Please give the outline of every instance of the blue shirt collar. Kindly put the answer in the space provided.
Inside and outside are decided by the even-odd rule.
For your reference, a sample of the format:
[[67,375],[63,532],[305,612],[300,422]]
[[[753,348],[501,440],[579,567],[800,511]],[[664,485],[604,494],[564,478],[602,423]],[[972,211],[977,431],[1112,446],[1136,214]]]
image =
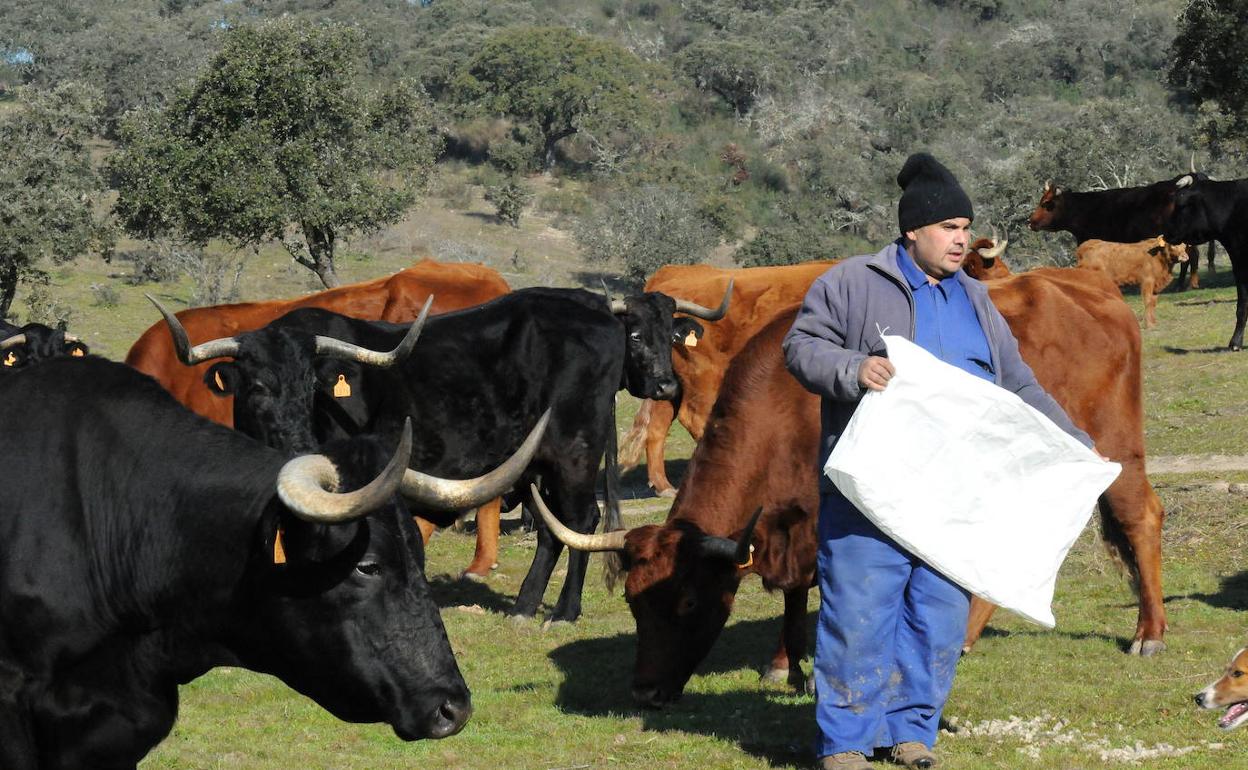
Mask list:
[[[897,243],[897,262],[902,274],[912,291],[916,290],[929,284],[927,274],[923,272],[905,248],[904,243],[899,239]],[[947,296],[952,288],[952,284],[957,283],[957,273],[939,280],[937,284]]]

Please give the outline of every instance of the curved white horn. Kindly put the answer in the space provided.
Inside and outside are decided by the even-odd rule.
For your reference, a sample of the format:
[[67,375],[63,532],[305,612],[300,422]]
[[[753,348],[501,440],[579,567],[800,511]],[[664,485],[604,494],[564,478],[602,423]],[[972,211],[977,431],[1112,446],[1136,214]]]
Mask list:
[[334,492],[340,481],[337,469],[332,461],[324,455],[305,455],[294,458],[284,465],[277,477],[277,492],[283,503],[299,518],[316,523],[341,523],[364,516],[391,501],[399,487],[411,453],[411,425],[409,417],[405,422],[398,447],[384,470],[370,483],[358,490],[346,493]]
[[179,360],[184,364],[190,366],[215,358],[236,356],[240,346],[238,340],[233,337],[215,339],[192,347],[187,332],[173,313],[168,310],[150,294],[145,294],[163,316],[170,331]]
[[626,549],[626,537],[629,530],[619,530],[598,534],[586,534],[575,532],[558,520],[545,504],[536,485],[531,483],[530,488],[533,501],[541,517],[553,535],[562,543],[572,549],[589,552],[608,551],[621,551]]
[[408,468],[404,474],[401,491],[405,498],[418,505],[442,511],[459,511],[476,507],[503,494],[512,488],[517,480],[530,463],[540,444],[552,414],[552,409],[547,409],[516,452],[501,465],[488,473],[477,478],[464,480],[449,480],[430,475]]
[[410,353],[419,337],[433,301],[433,296],[429,295],[417,318],[411,325],[402,341],[391,351],[377,351],[328,336],[315,335],[316,355],[353,361],[382,368],[388,368],[405,359]]
[[720,304],[718,308],[713,309],[685,300],[674,298],[676,303],[676,311],[682,313],[706,320],[714,321],[723,318],[728,309],[733,289],[734,279],[730,278]]

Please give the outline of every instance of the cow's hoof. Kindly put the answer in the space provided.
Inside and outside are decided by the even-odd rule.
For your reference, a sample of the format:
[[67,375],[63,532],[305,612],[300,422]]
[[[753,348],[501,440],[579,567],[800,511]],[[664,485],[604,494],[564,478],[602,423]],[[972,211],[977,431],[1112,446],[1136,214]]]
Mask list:
[[787,668],[771,668],[760,675],[760,681],[769,683],[780,684],[788,682],[790,670]]
[[466,570],[459,576],[463,580],[467,580],[473,582],[484,583],[487,579],[487,575],[483,575],[478,573]]
[[508,616],[510,621],[513,625],[525,627],[533,625],[536,619],[534,616],[521,614],[511,614]]
[[1164,651],[1166,647],[1164,641],[1160,640],[1146,640],[1136,639],[1132,644],[1129,650],[1129,654],[1145,657],[1150,657]]
[[677,493],[674,487],[668,487],[661,490],[656,490],[656,496],[662,498],[669,498],[667,499],[675,498]]

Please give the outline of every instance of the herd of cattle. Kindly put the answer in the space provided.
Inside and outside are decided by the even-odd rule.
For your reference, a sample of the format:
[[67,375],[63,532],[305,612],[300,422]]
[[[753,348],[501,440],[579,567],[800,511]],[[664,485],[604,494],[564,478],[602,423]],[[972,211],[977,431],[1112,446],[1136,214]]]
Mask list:
[[[402,739],[449,737],[462,729],[473,708],[422,569],[431,531],[475,508],[479,549],[466,573],[484,577],[497,556],[499,510],[526,501],[539,513],[538,548],[510,613],[535,616],[564,544],[572,550],[551,620],[577,620],[589,551],[607,552],[610,578],[621,575],[638,631],[633,693],[640,705],[659,706],[676,699],[726,624],[739,583],[751,572],[784,595],[784,621],[768,675],[804,688],[805,620],[816,555],[818,401],[785,371],[779,344],[808,286],[831,262],[728,271],[704,266],[662,268],[638,295],[617,299],[577,289],[511,289],[493,269],[424,261],[389,277],[296,299],[168,312],[136,341],[123,366],[92,355],[79,338],[36,324],[0,327],[0,573],[0,768],[133,767],[174,725],[178,686],[221,664],[274,674],[345,721],[386,721]],[[995,237],[974,243],[964,269],[986,283],[1039,380],[1123,473],[1098,501],[1106,543],[1139,590],[1139,616],[1130,652],[1148,656],[1165,648],[1160,554],[1163,507],[1145,475],[1140,330],[1117,285],[1136,282],[1147,300],[1195,245],[1220,240],[1229,255],[1239,291],[1233,349],[1240,349],[1248,306],[1248,247],[1234,227],[1247,220],[1248,182],[1217,182],[1195,173],[1143,187],[1078,194],[1047,184],[1030,226],[1075,234],[1082,268],[1046,268],[1011,275]],[[619,509],[617,457],[635,465],[644,449],[651,486],[675,499],[666,523],[623,530]],[[678,493],[663,472],[663,443],[675,418],[699,441]],[[620,388],[645,401],[617,452],[614,406]],[[966,632],[968,650],[988,622],[992,606],[977,601]],[[597,486],[601,478],[606,515],[601,534]]]

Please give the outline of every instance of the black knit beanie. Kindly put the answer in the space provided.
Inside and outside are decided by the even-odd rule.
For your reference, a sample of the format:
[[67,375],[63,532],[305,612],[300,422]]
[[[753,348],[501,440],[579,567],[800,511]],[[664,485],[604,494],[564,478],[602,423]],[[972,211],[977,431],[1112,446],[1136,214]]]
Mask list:
[[898,223],[902,234],[920,227],[953,218],[962,217],[973,219],[973,212],[970,200],[950,171],[928,153],[914,153],[907,159],[897,177],[897,183],[903,190],[898,206]]

